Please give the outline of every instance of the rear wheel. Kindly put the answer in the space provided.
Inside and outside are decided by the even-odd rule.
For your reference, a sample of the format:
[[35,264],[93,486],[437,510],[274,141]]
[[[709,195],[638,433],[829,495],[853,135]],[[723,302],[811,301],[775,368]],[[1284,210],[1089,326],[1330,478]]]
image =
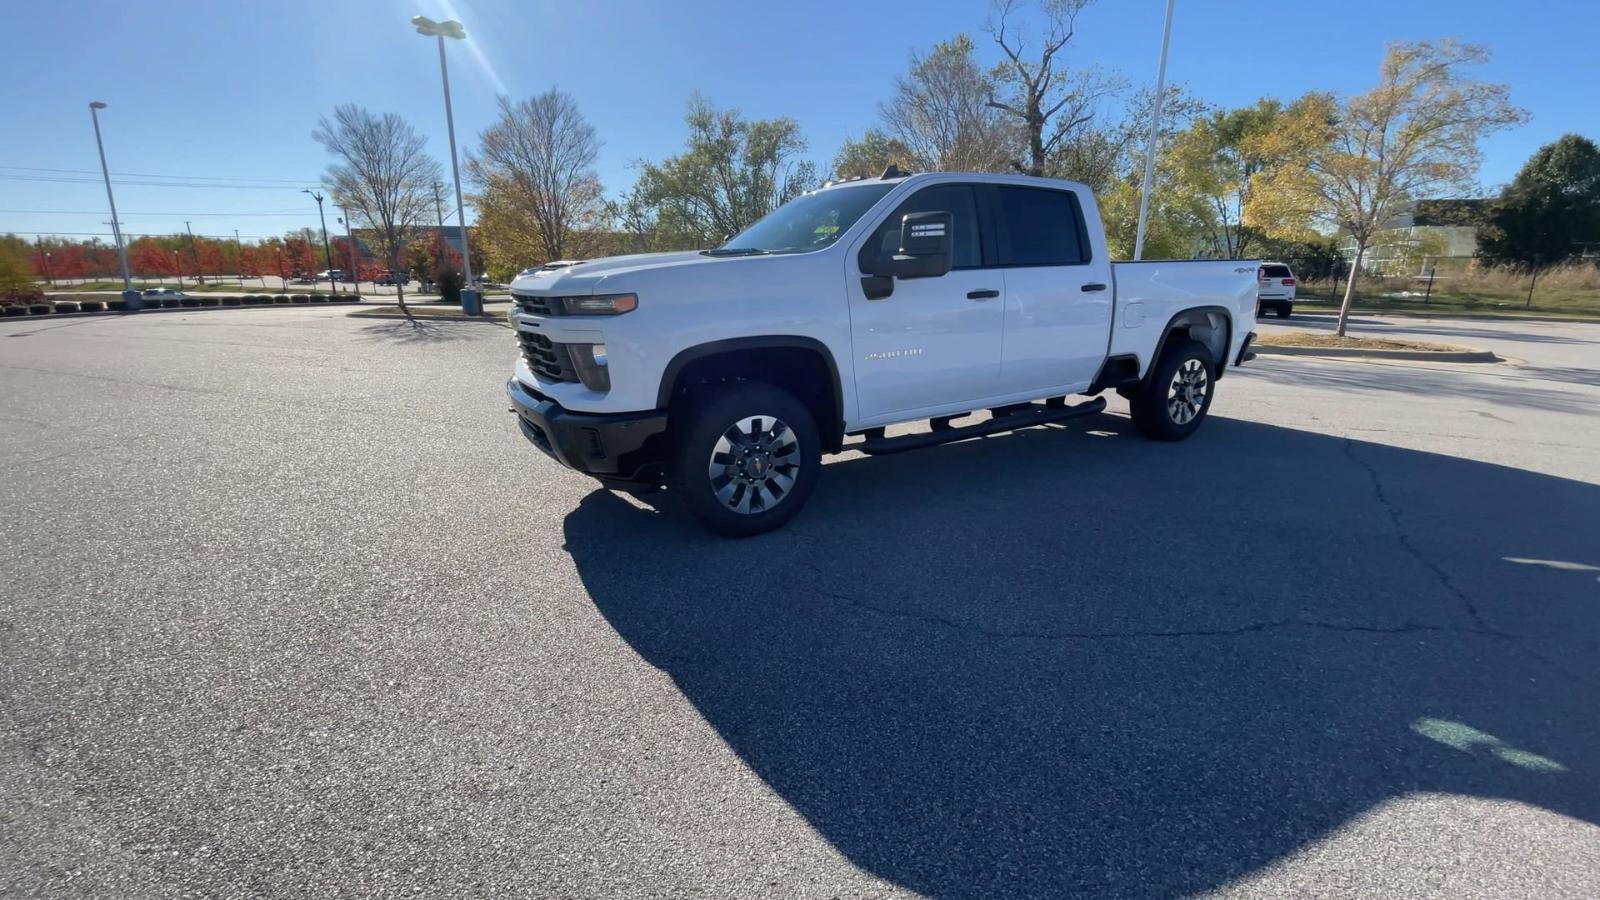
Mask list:
[[1287,319],[1291,317],[1292,309],[1292,304],[1288,303],[1285,303],[1278,306],[1276,313],[1277,317],[1281,319]]
[[819,433],[809,409],[789,393],[761,382],[737,382],[708,390],[687,410],[674,464],[674,485],[692,514],[711,531],[727,536],[748,536],[776,529],[793,517],[807,501],[820,474],[821,454]]
[[1189,339],[1171,341],[1148,376],[1129,399],[1134,424],[1146,436],[1156,440],[1173,441],[1182,440],[1194,432],[1206,416],[1211,400],[1216,367],[1210,352],[1203,343]]

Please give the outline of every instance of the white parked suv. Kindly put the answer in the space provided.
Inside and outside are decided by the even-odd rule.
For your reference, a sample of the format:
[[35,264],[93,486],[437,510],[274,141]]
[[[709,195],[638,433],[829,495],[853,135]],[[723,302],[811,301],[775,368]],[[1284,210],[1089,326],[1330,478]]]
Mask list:
[[1296,289],[1296,282],[1290,267],[1284,263],[1272,262],[1262,262],[1259,267],[1257,297],[1257,317],[1270,310],[1277,318],[1286,319],[1291,316]]
[[[832,183],[795,199],[714,250],[603,258],[533,271],[514,279],[511,319],[523,353],[506,388],[523,435],[555,460],[615,488],[670,487],[708,528],[726,535],[748,535],[779,527],[801,509],[818,481],[823,454],[849,450],[885,454],[1069,419],[1103,410],[1108,387],[1128,398],[1137,429],[1161,441],[1185,439],[1202,423],[1225,369],[1249,359],[1257,292],[1255,261],[1110,262],[1095,199],[1077,183],[1019,176],[948,173],[905,175],[892,168],[879,178]],[[924,421],[928,429],[889,436],[886,426]],[[969,425],[954,420],[985,411]]]

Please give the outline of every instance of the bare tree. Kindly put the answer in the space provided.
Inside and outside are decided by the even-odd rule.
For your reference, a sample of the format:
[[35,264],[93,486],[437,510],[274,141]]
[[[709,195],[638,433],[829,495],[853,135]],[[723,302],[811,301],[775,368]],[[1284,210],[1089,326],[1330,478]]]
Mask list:
[[[1364,255],[1379,231],[1415,200],[1471,190],[1481,160],[1480,141],[1487,134],[1526,121],[1527,113],[1511,104],[1507,87],[1470,80],[1462,70],[1488,61],[1485,47],[1448,40],[1390,45],[1382,65],[1379,85],[1337,104],[1329,95],[1311,95],[1304,99],[1307,126],[1287,133],[1269,133],[1292,143],[1278,167],[1256,174],[1245,220],[1274,232],[1293,232],[1316,220],[1331,224],[1353,240],[1355,248],[1336,331],[1343,337]],[[1283,150],[1266,144],[1267,153]]]
[[[379,116],[353,103],[336,106],[332,119],[321,116],[312,136],[337,159],[327,169],[322,179],[336,206],[342,206],[371,231],[375,245],[396,272],[402,268],[401,261],[417,225],[426,220],[433,199],[432,184],[443,176],[440,164],[426,152],[426,140],[399,116],[391,113]],[[402,284],[398,289],[400,308],[409,316]]]
[[484,195],[499,195],[500,203],[522,212],[545,261],[565,258],[573,249],[569,246],[575,230],[595,230],[603,217],[605,208],[602,188],[594,168],[600,144],[593,128],[585,119],[571,96],[554,88],[535,97],[516,103],[505,97],[499,98],[500,118],[480,135],[481,147],[477,154],[469,156],[467,170]]
[[912,54],[910,71],[896,78],[893,98],[878,108],[884,132],[909,150],[918,169],[936,171],[996,171],[1006,169],[1012,154],[1013,134],[1004,112],[988,103],[996,92],[993,78],[976,64],[973,41],[964,34],[937,44],[927,52]]
[[1071,140],[1093,121],[1100,101],[1122,90],[1121,80],[1094,69],[1071,70],[1058,58],[1075,34],[1076,17],[1093,0],[1040,0],[1039,7],[1044,26],[1036,54],[1030,54],[1029,40],[1022,23],[1016,0],[997,0],[986,29],[1006,57],[997,72],[996,85],[1005,90],[1005,97],[990,96],[989,105],[1010,115],[1021,130],[1026,158],[1014,158],[1011,164],[1017,171],[1036,176],[1045,175],[1051,156],[1062,143]]

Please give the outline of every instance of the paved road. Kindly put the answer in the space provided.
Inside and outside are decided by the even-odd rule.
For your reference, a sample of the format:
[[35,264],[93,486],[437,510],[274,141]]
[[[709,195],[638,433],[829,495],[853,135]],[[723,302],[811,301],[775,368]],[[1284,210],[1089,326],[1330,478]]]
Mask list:
[[1185,445],[1155,445],[1132,436],[1120,402],[1093,420],[890,458],[840,458],[790,530],[730,543],[545,464],[514,432],[499,394],[512,343],[503,328],[349,320],[333,308],[0,323],[0,885],[14,896],[478,895],[583,896],[1238,896],[1600,897],[1600,326],[1403,322],[1407,331],[1493,347],[1523,363],[1478,367],[1266,359],[1226,377],[1207,428]]

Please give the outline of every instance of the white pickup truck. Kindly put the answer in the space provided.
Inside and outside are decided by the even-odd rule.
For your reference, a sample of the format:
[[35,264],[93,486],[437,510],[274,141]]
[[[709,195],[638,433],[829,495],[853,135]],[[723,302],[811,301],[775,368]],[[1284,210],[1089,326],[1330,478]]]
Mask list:
[[[1128,399],[1137,429],[1155,439],[1180,440],[1200,426],[1226,368],[1249,359],[1257,297],[1257,263],[1239,260],[1111,263],[1094,197],[1079,183],[1019,176],[949,173],[905,175],[892,168],[881,177],[833,183],[794,199],[716,249],[555,263],[514,280],[511,316],[522,353],[506,389],[523,435],[560,463],[622,490],[671,486],[691,512],[715,533],[746,536],[779,527],[802,508],[820,477],[822,455],[837,452],[891,453],[1098,413],[1108,387]],[[927,421],[928,429],[887,435],[886,426]],[[968,425],[954,420],[985,411]],[[1067,404],[1078,393],[1094,399]]]

